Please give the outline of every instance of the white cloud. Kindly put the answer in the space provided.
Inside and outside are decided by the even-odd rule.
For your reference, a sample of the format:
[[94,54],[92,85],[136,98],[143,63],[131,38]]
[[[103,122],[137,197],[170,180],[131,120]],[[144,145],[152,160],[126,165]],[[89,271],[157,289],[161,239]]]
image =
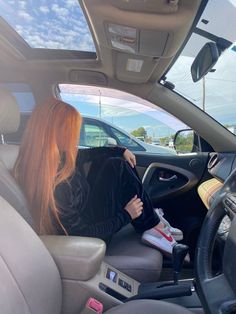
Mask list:
[[236,0],[229,0],[230,3],[236,7]]
[[29,14],[26,12],[22,10],[21,9],[18,13],[18,16],[22,18],[27,22],[31,22],[33,19],[33,17]]
[[40,6],[39,9],[42,13],[46,14],[50,12],[49,8],[46,6]]
[[24,36],[24,28],[20,25],[16,25],[16,30],[23,38]]
[[[47,0],[42,0],[38,1],[38,5],[35,5],[35,0],[20,0],[14,3],[16,4],[9,6],[12,8],[17,5],[17,18],[14,18],[14,13],[8,13],[9,17],[7,20],[12,26],[15,26],[16,31],[27,41],[30,46],[34,48],[38,47],[45,48],[62,49],[90,51],[94,51],[94,44],[88,27],[77,0],[64,0],[60,2],[57,0],[52,1],[51,5],[48,5]],[[14,0],[8,0],[8,2]]]
[[77,0],[66,0],[65,2],[66,6],[70,8],[74,6],[79,6],[79,4]]
[[68,9],[60,7],[56,4],[53,4],[52,7],[52,11],[53,11],[57,14],[59,15],[57,16],[67,16],[69,13]]
[[25,9],[26,7],[26,1],[18,1],[18,4],[21,9]]

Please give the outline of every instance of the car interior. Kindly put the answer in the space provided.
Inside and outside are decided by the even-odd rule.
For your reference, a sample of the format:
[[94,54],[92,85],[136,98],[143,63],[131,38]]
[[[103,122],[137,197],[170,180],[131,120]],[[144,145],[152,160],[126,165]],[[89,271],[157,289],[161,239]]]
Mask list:
[[[105,313],[236,313],[236,218],[236,136],[212,117],[175,91],[172,83],[166,80],[166,74],[179,56],[192,33],[200,32],[197,26],[204,11],[214,0],[95,0],[62,0],[61,4],[80,6],[92,36],[96,52],[60,49],[32,48],[23,37],[24,31],[17,32],[7,20],[12,12],[27,19],[26,12],[22,11],[25,5],[10,0],[5,2],[0,0],[0,7],[7,12],[6,18],[0,13],[0,131],[1,136],[0,153],[0,273],[2,277],[0,288],[0,312],[5,314],[38,313],[46,314],[101,313],[86,304],[89,298],[94,298],[101,303]],[[37,235],[24,193],[11,174],[17,156],[22,135],[32,108],[28,110],[29,92],[35,104],[41,104],[50,97],[60,97],[58,84],[68,84],[104,87],[131,94],[158,106],[187,125],[193,136],[193,147],[190,153],[162,154],[136,152],[137,170],[144,186],[151,198],[154,208],[162,207],[169,223],[183,231],[184,239],[173,249],[173,258],[168,258],[156,249],[141,243],[141,236],[135,232],[132,226],[128,225],[114,235],[108,247],[101,239],[72,236],[47,235],[41,236]],[[63,9],[55,1],[54,6],[61,18],[65,18]],[[22,97],[27,95],[26,111],[21,112]],[[220,40],[222,50],[227,49],[232,42]],[[219,38],[207,34],[211,41],[219,45]],[[177,148],[178,131],[173,142]],[[45,14],[45,6],[37,14]],[[188,251],[189,259],[184,259]],[[18,11],[18,4],[22,10]]]

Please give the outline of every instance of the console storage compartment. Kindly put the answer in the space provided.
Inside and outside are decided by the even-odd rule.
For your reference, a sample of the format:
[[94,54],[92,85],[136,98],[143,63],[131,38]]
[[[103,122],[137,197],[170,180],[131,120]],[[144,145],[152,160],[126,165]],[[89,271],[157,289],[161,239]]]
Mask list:
[[41,239],[51,254],[55,261],[58,267],[62,279],[68,279],[82,281],[86,281],[90,279],[95,276],[98,272],[100,268],[102,262],[104,258],[106,247],[105,243],[101,240],[93,238],[85,237],[61,236],[41,236]]

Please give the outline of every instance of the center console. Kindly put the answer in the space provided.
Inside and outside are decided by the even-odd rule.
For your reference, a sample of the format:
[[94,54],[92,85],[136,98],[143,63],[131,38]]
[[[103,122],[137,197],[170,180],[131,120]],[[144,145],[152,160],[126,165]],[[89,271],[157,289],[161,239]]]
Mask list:
[[107,294],[121,301],[123,301],[134,296],[138,294],[140,283],[124,274],[111,266],[105,263],[102,263],[100,271],[101,276],[101,280],[98,285],[100,290],[101,290]]
[[57,265],[62,279],[63,289],[63,308],[62,313],[66,314],[73,313],[80,313],[84,307],[87,300],[91,297],[95,298],[103,304],[105,310],[122,303],[137,299],[167,299],[174,303],[178,303],[180,301],[179,297],[182,297],[181,302],[185,303],[184,298],[188,298],[188,302],[200,307],[200,303],[195,300],[197,296],[192,296],[192,281],[179,282],[177,277],[175,286],[173,282],[149,283],[143,284],[126,275],[110,265],[103,262],[105,251],[105,243],[98,239],[78,237],[52,236],[43,236],[41,238],[45,245],[49,250]]

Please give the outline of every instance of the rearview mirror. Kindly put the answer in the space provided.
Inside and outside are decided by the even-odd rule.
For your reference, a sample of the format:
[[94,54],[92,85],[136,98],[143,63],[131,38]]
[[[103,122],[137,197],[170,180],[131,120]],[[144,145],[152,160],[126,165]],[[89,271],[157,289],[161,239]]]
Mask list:
[[214,42],[207,42],[203,47],[198,54],[194,60],[191,67],[191,73],[193,81],[193,82],[197,82],[198,81],[208,73],[213,67],[216,63],[219,57],[219,52],[217,46]]

